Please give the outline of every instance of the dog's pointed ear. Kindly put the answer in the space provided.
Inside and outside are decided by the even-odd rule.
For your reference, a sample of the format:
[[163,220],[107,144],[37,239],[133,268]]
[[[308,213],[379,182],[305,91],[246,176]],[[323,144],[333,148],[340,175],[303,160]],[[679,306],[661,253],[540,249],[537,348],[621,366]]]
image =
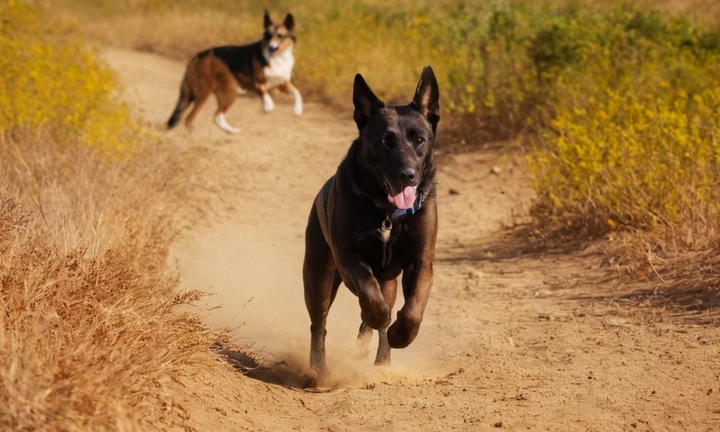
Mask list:
[[292,31],[294,28],[294,19],[292,15],[293,14],[288,13],[285,18],[284,22],[284,26],[286,27],[288,31]]
[[264,26],[265,28],[269,27],[273,25],[273,23],[267,10],[267,8],[264,12]]
[[354,118],[359,130],[362,130],[370,116],[376,111],[385,106],[385,105],[372,91],[364,79],[361,74],[356,74],[353,89]]
[[430,66],[425,66],[423,70],[412,102],[419,111],[428,118],[434,130],[439,120],[439,87],[434,72]]

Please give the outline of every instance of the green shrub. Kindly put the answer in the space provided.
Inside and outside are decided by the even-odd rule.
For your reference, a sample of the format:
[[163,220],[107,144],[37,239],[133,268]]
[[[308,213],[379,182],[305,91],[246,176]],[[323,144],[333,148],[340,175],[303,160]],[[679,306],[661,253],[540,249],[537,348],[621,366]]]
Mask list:
[[[665,227],[672,231],[687,223],[695,230],[710,230],[716,210],[716,165],[717,93],[720,77],[716,69],[720,53],[720,41],[716,34],[681,14],[662,13],[629,2],[549,1],[514,0],[499,2],[366,1],[361,3],[334,0],[297,3],[279,0],[268,7],[277,20],[288,10],[295,15],[299,34],[295,80],[307,98],[349,108],[352,76],[361,72],[381,97],[392,102],[406,102],[423,65],[432,64],[441,84],[443,115],[464,122],[467,141],[481,143],[477,137],[512,138],[524,133],[536,139],[537,151],[529,156],[539,198],[533,212],[541,222],[572,219],[602,230],[625,227]],[[149,43],[136,34],[135,47],[151,46],[157,52],[176,53],[178,37],[189,47],[184,58],[190,58],[197,46],[187,32],[182,12],[202,20],[199,9],[223,10],[229,13],[261,17],[262,6],[241,0],[230,5],[220,2],[146,0],[105,6],[83,0],[64,0],[73,5],[118,17],[114,25],[127,25],[126,13],[158,23],[165,16],[183,23],[179,34]],[[247,18],[217,30],[217,43],[240,43],[248,41],[235,26],[247,27]],[[103,25],[117,44],[117,27]]]
[[531,167],[537,176],[535,184],[540,196],[534,210],[541,221],[564,219],[583,221],[602,231],[625,227],[652,229],[660,227],[671,235],[689,229],[696,236],[712,230],[717,224],[719,191],[716,185],[720,152],[716,140],[720,127],[720,78],[714,69],[720,56],[717,39],[683,17],[671,17],[639,10],[616,9],[596,18],[594,29],[583,41],[583,62],[557,75],[553,82],[555,89],[555,115],[535,154],[530,156]]

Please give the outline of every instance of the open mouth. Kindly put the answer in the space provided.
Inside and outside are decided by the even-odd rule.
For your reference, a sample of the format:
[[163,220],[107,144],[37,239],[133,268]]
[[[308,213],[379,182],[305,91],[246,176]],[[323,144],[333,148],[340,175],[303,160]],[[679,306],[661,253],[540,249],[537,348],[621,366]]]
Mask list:
[[402,210],[411,208],[414,204],[416,197],[417,186],[406,186],[398,193],[393,195],[392,192],[388,196],[388,200],[396,206],[397,208]]
[[417,186],[407,186],[396,188],[392,187],[383,176],[381,176],[383,184],[384,190],[388,193],[387,198],[389,202],[395,205],[397,209],[403,210],[411,208],[415,203],[417,191]]

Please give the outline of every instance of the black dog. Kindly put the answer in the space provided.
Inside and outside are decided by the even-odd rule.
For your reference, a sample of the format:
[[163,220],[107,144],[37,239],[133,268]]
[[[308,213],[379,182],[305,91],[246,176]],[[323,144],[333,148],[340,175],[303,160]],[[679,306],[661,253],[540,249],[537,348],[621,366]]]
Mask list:
[[[359,298],[362,322],[358,337],[359,346],[367,347],[374,328],[379,331],[379,343],[375,364],[390,364],[390,348],[406,348],[417,336],[432,286],[434,252],[437,234],[436,174],[433,149],[439,115],[439,88],[431,66],[423,69],[412,103],[407,105],[393,106],[387,105],[376,97],[360,74],[355,77],[353,99],[355,108],[354,119],[359,130],[359,138],[354,141],[334,176],[327,181],[318,194],[311,210],[306,231],[306,248],[303,272],[305,300],[311,321],[311,341],[310,366],[319,372],[325,369],[326,318],[341,281]],[[396,321],[391,325],[391,311],[396,300],[397,278],[401,273],[405,303],[398,313]]]

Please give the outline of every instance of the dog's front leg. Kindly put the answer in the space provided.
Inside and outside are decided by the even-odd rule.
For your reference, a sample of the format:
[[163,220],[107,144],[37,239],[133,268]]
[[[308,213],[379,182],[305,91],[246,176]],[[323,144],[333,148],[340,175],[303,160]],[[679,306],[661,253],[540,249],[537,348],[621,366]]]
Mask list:
[[300,116],[303,111],[303,102],[302,97],[298,89],[288,82],[289,90],[294,100],[294,114]]
[[361,320],[368,326],[373,329],[379,330],[386,329],[390,322],[390,309],[384,298],[379,282],[373,275],[370,267],[352,254],[343,254],[338,266],[343,280],[350,290],[358,297],[361,310]]
[[402,308],[398,311],[397,320],[388,328],[388,342],[391,348],[405,348],[416,338],[430,294],[432,286],[433,272],[432,259],[422,259],[413,263],[403,270],[402,285],[405,302]]
[[268,90],[265,84],[259,84],[257,87],[260,94],[263,100],[263,108],[266,113],[273,111],[275,107],[273,100],[269,94]]
[[294,102],[294,113],[298,116],[302,114],[303,110],[303,102],[302,97],[300,93],[296,87],[294,87],[290,81],[288,81],[280,85],[280,90],[289,95],[293,98]]
[[[380,329],[378,332],[379,339],[377,353],[375,360],[375,365],[390,365],[391,361],[391,348],[388,343],[387,334],[387,329]],[[360,327],[357,339],[358,355],[361,358],[365,358],[369,352],[368,347],[372,334],[372,329],[363,322]],[[381,288],[384,299],[389,308],[392,309],[395,303],[397,291],[397,279],[393,279],[379,283]]]

